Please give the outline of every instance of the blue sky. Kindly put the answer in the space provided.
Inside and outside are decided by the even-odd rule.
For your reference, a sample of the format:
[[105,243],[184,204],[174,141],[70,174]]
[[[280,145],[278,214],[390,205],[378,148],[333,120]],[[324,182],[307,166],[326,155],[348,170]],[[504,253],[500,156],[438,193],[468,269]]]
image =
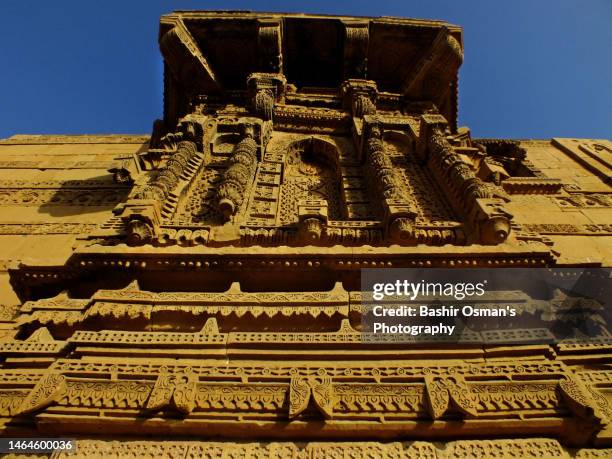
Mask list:
[[447,20],[464,28],[465,57],[460,74],[459,124],[469,126],[476,137],[540,138],[567,137],[612,138],[612,0],[564,0],[460,1],[454,0],[404,1],[232,1],[137,1],[1,0],[0,55],[3,69],[0,73],[0,138],[19,133],[149,133],[154,119],[162,115],[162,61],[157,45],[158,16],[176,9],[232,9],[376,16],[399,16]]

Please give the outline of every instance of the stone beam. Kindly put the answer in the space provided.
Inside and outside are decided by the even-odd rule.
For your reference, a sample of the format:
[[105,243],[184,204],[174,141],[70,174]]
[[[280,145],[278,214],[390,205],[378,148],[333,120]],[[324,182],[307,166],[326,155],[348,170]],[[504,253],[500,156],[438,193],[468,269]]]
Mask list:
[[448,28],[444,27],[439,32],[429,47],[417,62],[402,86],[402,92],[407,98],[422,100],[430,99],[437,104],[443,99],[455,77],[463,59],[463,52],[460,43],[450,33]]
[[190,87],[204,92],[217,90],[221,88],[221,83],[182,20],[180,18],[172,20],[170,29],[161,36],[159,40],[160,48],[165,61],[176,79],[187,87]]

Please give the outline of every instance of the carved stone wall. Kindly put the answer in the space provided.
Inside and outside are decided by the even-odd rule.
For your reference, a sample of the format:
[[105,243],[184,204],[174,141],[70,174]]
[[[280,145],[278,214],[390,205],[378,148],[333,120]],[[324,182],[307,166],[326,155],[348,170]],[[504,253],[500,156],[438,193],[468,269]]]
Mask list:
[[[598,343],[533,344],[554,337],[544,315],[532,315],[531,328],[512,330],[496,327],[469,330],[480,345],[388,339],[381,347],[362,339],[360,275],[362,268],[612,266],[612,142],[599,139],[558,139],[535,141],[472,138],[467,128],[457,128],[457,71],[463,55],[461,28],[437,21],[220,12],[177,12],[161,18],[160,46],[165,63],[164,119],[155,121],[151,136],[15,136],[0,141],[0,434],[7,436],[60,436],[80,439],[76,454],[56,453],[52,457],[394,457],[610,457],[611,451],[612,381],[609,334],[604,330]],[[507,292],[516,304],[539,312],[537,301],[518,292]],[[592,304],[578,305],[586,315]]]

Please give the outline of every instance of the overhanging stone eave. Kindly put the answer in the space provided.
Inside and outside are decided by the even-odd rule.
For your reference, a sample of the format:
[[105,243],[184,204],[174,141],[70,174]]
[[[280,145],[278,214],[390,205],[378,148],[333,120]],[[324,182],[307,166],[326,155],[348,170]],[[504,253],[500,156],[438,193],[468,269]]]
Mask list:
[[462,27],[442,20],[436,20],[416,18],[401,17],[379,16],[339,15],[317,14],[288,13],[282,12],[260,12],[245,10],[236,10],[232,11],[224,10],[176,10],[171,13],[161,16],[162,20],[166,20],[176,17],[181,17],[189,19],[209,19],[213,18],[217,19],[250,18],[262,19],[283,17],[292,18],[315,19],[336,19],[340,20],[345,19],[369,20],[382,22],[392,24],[404,24],[420,26],[446,26],[455,33],[462,33]]
[[549,246],[521,248],[509,243],[503,243],[495,246],[481,245],[453,246],[451,248],[443,246],[410,246],[392,245],[384,247],[367,245],[359,246],[352,246],[338,245],[322,247],[313,245],[299,246],[253,246],[245,247],[229,246],[221,247],[199,246],[182,247],[176,245],[165,247],[132,247],[122,244],[114,246],[104,246],[95,244],[75,249],[74,254],[83,256],[90,255],[115,255],[124,254],[150,256],[188,256],[192,255],[209,256],[229,256],[236,255],[247,258],[273,256],[278,254],[316,256],[331,258],[350,256],[391,256],[402,257],[406,256],[439,257],[459,257],[464,255],[479,256],[509,256],[539,254],[550,254]]

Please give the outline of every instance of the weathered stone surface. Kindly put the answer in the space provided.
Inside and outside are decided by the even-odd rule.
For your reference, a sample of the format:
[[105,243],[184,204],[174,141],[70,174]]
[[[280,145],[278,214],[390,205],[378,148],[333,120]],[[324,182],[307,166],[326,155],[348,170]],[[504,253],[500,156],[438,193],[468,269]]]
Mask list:
[[[531,141],[472,139],[468,129],[456,127],[456,74],[463,57],[461,28],[437,21],[197,11],[173,13],[162,18],[159,40],[166,66],[164,119],[156,121],[152,136],[15,136],[0,141],[0,435],[81,437],[76,454],[57,453],[52,457],[432,457],[609,457],[612,379],[609,337],[592,344],[532,344],[535,337],[553,337],[540,315],[533,319],[533,329],[472,331],[473,338],[487,345],[385,341],[382,347],[365,342],[359,330],[361,314],[360,269],[376,267],[517,267],[612,266],[612,142],[599,139],[559,139]],[[508,292],[515,302],[537,309],[537,300],[518,292]],[[219,442],[188,441],[205,433]],[[509,336],[516,345],[499,346]]]

